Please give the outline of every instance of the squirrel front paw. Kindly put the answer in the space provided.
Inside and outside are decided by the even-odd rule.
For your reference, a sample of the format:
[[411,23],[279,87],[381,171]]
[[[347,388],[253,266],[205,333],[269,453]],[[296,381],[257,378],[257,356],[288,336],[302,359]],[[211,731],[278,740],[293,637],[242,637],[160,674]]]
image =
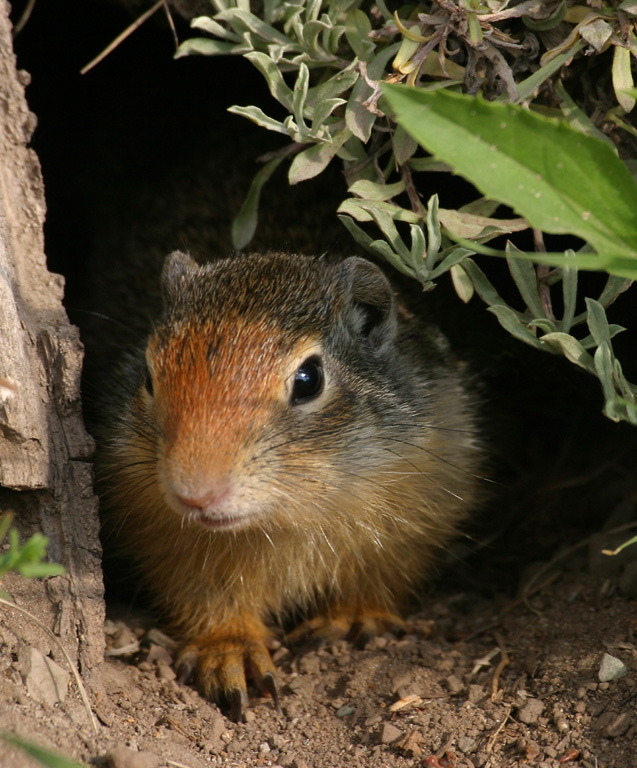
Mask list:
[[179,682],[194,682],[203,694],[227,709],[231,719],[241,721],[248,703],[247,679],[251,679],[262,693],[271,696],[276,707],[280,711],[275,669],[267,644],[271,634],[260,620],[254,617],[244,617],[224,622],[190,640],[181,650],[176,663]]
[[347,606],[337,606],[329,609],[322,614],[303,622],[288,634],[286,639],[292,643],[304,642],[312,644],[331,643],[341,639],[346,639],[352,642],[356,647],[362,647],[374,637],[385,632],[404,633],[405,629],[405,622],[396,614],[387,610],[371,608],[354,608]]

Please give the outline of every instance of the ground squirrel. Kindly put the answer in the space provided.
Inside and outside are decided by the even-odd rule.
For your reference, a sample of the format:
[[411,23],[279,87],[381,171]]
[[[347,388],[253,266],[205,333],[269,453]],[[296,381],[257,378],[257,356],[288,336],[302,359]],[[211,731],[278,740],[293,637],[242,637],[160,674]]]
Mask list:
[[291,637],[361,638],[402,625],[398,613],[406,596],[421,580],[437,550],[448,542],[476,500],[481,452],[476,433],[474,401],[465,386],[462,365],[453,358],[439,334],[426,328],[402,305],[382,270],[358,256],[339,261],[276,253],[237,256],[202,265],[179,251],[167,257],[160,280],[164,309],[145,346],[124,365],[118,377],[120,391],[102,438],[98,468],[106,517],[107,545],[112,537],[134,563],[181,643],[177,664],[183,678],[194,677],[203,694],[228,702],[234,717],[240,717],[247,700],[246,676],[278,702],[274,667],[268,650],[275,626],[292,612],[306,616]]

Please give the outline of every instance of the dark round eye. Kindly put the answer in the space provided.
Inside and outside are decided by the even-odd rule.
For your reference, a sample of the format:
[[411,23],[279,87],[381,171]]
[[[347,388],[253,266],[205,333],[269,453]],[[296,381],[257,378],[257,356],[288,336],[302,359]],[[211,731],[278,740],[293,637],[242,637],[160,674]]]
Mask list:
[[323,370],[321,362],[318,357],[314,356],[309,358],[300,366],[296,372],[292,391],[291,402],[294,405],[306,402],[318,396],[323,391],[324,379]]
[[146,368],[144,383],[145,388],[148,394],[152,397],[154,393],[153,383],[152,376],[150,370]]

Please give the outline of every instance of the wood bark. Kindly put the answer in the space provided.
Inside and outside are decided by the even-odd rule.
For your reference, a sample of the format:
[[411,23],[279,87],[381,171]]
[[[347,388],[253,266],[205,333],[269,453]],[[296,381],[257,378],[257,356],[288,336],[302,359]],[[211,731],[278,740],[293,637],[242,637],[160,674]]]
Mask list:
[[[77,330],[70,325],[62,304],[64,279],[47,271],[43,235],[45,211],[44,188],[38,159],[28,145],[36,121],[24,100],[28,74],[17,71],[6,0],[0,0],[0,514],[11,510],[22,539],[39,530],[49,538],[49,558],[66,566],[66,575],[41,581],[7,576],[2,585],[20,605],[32,611],[47,627],[54,631],[87,679],[103,657],[103,598],[98,531],[97,503],[93,494],[91,465],[92,443],[83,426],[80,403],[80,378],[82,351]],[[0,605],[0,642],[3,632],[18,634],[21,643],[30,644],[62,664],[66,664],[49,636],[13,609]],[[0,701],[0,720],[4,702]]]

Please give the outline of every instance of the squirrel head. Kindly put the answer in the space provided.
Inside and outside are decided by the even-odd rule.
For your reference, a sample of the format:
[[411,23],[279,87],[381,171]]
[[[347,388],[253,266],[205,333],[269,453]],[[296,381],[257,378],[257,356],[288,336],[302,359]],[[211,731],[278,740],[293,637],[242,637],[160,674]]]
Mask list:
[[[284,473],[312,473],[341,440],[366,390],[373,390],[373,379],[392,366],[397,330],[397,315],[393,289],[379,267],[354,256],[336,264],[308,257],[274,253],[237,256],[200,266],[186,254],[175,252],[166,259],[161,279],[164,311],[148,341],[146,353],[146,380],[137,399],[146,423],[152,423],[157,445],[159,476],[166,502],[174,511],[210,530],[247,527],[273,510],[283,508],[293,491]],[[281,479],[264,504],[263,488],[268,462]]]

